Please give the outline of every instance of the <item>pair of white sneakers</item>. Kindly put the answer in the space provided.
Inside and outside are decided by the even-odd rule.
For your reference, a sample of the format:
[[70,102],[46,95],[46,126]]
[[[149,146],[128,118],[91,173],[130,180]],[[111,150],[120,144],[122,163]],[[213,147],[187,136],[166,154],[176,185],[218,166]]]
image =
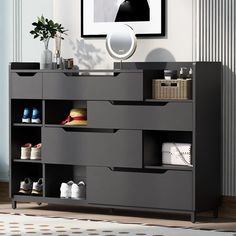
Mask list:
[[66,183],[62,183],[60,189],[60,197],[63,198],[83,199],[87,198],[86,197],[86,189],[85,182],[83,181],[79,181],[79,183],[77,184],[72,181],[70,181]]
[[24,180],[20,182],[20,188],[19,193],[24,194],[29,194],[41,196],[43,195],[43,178],[40,178],[37,182],[33,182],[30,178],[25,178]]
[[31,143],[28,143],[24,144],[21,148],[21,155],[20,159],[25,160],[40,160],[41,158],[41,152],[42,144],[40,143],[34,146],[33,147]]

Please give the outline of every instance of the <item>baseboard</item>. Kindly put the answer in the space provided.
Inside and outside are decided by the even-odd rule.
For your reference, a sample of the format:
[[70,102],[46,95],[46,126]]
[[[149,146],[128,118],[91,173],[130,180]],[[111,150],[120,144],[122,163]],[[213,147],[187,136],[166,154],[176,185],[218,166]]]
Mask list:
[[10,201],[9,196],[9,182],[0,182],[0,202],[8,202]]
[[220,217],[229,218],[236,218],[236,196],[224,196],[222,199],[222,204],[219,211],[219,215]]
[[[219,209],[219,217],[228,218],[236,218],[236,196],[231,196],[233,197],[227,196],[223,196],[222,199],[222,203]],[[7,182],[0,182],[0,202],[8,202],[10,201],[9,196],[9,183]]]

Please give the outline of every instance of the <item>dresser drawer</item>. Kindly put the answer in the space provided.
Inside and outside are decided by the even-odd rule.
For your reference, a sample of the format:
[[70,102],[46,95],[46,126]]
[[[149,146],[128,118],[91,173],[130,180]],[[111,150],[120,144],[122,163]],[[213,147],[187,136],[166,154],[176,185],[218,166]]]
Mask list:
[[11,75],[11,81],[10,86],[11,96],[12,98],[21,99],[42,99],[42,73],[26,72],[12,72]]
[[82,100],[138,100],[136,101],[143,100],[143,73],[141,72],[133,73],[129,72],[125,73],[118,73],[115,75],[85,75],[71,76],[65,73],[44,73],[43,92],[43,96],[45,99]]
[[114,171],[105,167],[88,167],[87,172],[87,198],[89,203],[94,204],[115,205],[119,206],[140,207],[155,208],[179,210],[193,210],[192,195],[192,171],[178,171],[170,170],[159,173],[148,173],[134,172]]
[[115,132],[80,132],[75,130],[65,130],[61,128],[43,128],[42,135],[42,141],[43,145],[42,155],[43,161],[47,163],[64,164],[83,165],[117,167],[131,167],[138,168],[142,167],[142,131],[119,130]]
[[192,131],[192,121],[193,117],[192,112],[192,103],[185,103],[181,102],[177,103],[176,102],[162,103],[158,105],[115,105],[110,102],[106,101],[88,101],[87,105],[88,107],[88,121],[90,126],[100,128],[132,129],[153,130],[169,130],[188,131]]

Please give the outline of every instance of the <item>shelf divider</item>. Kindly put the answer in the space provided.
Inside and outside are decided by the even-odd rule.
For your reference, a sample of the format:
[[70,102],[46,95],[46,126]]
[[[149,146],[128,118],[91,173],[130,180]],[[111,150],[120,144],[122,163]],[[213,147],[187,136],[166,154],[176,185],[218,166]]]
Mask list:
[[30,124],[26,123],[13,123],[13,126],[24,127],[41,127],[44,125],[40,124],[36,124],[28,123]]
[[145,169],[153,169],[168,170],[172,170],[187,171],[192,171],[193,169],[193,167],[189,166],[172,165],[168,165],[156,166],[152,166],[148,165],[150,166],[144,166]]
[[13,162],[17,162],[28,163],[42,163],[42,160],[27,160],[19,159],[15,158],[14,160],[13,158]]

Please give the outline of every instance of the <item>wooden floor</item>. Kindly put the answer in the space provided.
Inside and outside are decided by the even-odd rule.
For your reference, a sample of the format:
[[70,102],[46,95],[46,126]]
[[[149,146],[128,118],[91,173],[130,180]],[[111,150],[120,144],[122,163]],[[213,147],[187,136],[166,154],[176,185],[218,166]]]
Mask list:
[[5,182],[0,182],[0,201],[3,202],[9,202],[10,198],[9,200],[9,183]]
[[52,217],[74,218],[78,219],[101,220],[115,221],[121,223],[134,223],[151,225],[155,225],[177,227],[187,227],[205,229],[213,229],[227,231],[232,231],[236,232],[236,203],[235,198],[224,198],[222,206],[220,210],[219,218],[216,219],[212,217],[212,213],[204,213],[197,216],[197,221],[194,225],[190,221],[189,216],[185,215],[163,214],[141,212],[127,211],[122,211],[122,210],[111,212],[107,210],[95,208],[87,208],[53,205],[41,204],[43,205],[39,206],[35,203],[21,203],[17,204],[17,209],[12,209],[10,201],[8,197],[8,193],[2,190],[8,190],[8,184],[0,183],[0,213],[16,213],[32,215]]
[[139,224],[154,225],[174,227],[187,227],[201,229],[213,229],[225,231],[232,231],[236,232],[236,219],[225,218],[221,217],[217,219],[207,215],[208,214],[198,216],[195,224],[191,224],[189,217],[185,215],[161,214],[153,214],[140,212],[120,211],[115,211],[111,213],[107,210],[103,210],[95,208],[84,208],[43,204],[39,206],[35,203],[19,203],[17,209],[12,210],[10,203],[0,203],[0,213],[11,213],[42,216],[51,217],[73,218],[86,220],[113,221],[121,223],[132,223]]

